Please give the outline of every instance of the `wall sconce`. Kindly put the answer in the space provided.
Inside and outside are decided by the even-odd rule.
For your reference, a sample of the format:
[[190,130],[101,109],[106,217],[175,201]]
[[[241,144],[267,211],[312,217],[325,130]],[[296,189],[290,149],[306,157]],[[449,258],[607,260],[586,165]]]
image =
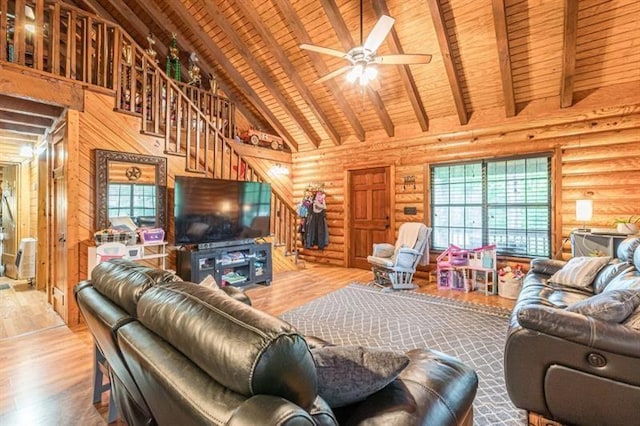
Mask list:
[[272,174],[277,176],[288,175],[289,175],[289,168],[279,163],[275,163],[270,169]]
[[405,191],[407,186],[408,185],[412,185],[414,190],[416,189],[416,180],[414,175],[403,176],[403,191]]
[[582,221],[582,228],[577,230],[585,232],[590,232],[590,229],[586,229],[586,221],[592,220],[593,208],[593,200],[576,200],[576,221]]

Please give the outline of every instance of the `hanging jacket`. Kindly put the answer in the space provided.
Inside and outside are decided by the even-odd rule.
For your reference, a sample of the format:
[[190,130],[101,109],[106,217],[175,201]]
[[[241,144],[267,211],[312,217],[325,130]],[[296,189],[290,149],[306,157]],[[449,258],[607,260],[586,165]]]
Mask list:
[[322,250],[327,246],[329,237],[328,226],[326,219],[326,211],[324,210],[317,213],[310,209],[307,219],[306,217],[304,240],[304,246],[306,249],[310,249],[317,245],[318,249]]

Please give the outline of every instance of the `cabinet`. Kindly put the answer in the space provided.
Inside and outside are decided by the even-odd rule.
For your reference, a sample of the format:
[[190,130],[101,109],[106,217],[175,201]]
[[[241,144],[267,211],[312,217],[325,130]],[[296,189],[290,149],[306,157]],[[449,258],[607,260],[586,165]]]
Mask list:
[[574,231],[571,235],[572,257],[591,256],[605,256],[616,257],[617,249],[621,242],[628,237],[627,235],[610,233],[599,233],[580,231]]
[[[156,266],[162,269],[166,269],[166,259],[168,255],[166,251],[167,242],[163,241],[164,242],[133,245],[126,245],[127,253],[125,258],[136,261],[147,261],[156,262]],[[90,278],[92,270],[100,261],[96,252],[98,246],[88,246],[88,252],[87,275]]]
[[184,280],[199,283],[208,275],[212,276],[219,285],[225,285],[242,286],[260,283],[270,285],[272,280],[271,243],[252,243],[197,250],[181,250],[177,252],[177,273]]

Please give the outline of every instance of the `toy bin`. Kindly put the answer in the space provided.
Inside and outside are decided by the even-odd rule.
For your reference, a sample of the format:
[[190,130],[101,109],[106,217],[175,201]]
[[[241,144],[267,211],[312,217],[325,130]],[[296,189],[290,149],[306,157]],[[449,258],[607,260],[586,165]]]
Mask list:
[[499,277],[498,282],[498,292],[499,296],[510,299],[517,299],[521,289],[523,281],[522,278],[507,278]]
[[164,241],[164,236],[165,234],[163,229],[159,228],[150,228],[146,229],[143,229],[139,232],[142,244],[147,244],[160,243]]

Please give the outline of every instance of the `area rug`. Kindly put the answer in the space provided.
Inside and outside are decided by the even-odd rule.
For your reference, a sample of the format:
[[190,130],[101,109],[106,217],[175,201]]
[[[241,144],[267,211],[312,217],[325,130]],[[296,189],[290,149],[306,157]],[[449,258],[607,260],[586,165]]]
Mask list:
[[417,348],[427,348],[443,352],[456,357],[476,371],[479,377],[479,386],[474,405],[474,425],[527,425],[525,412],[514,407],[508,397],[503,376],[503,353],[509,314],[509,310],[410,292],[384,292],[379,289],[357,284],[350,285],[285,313],[281,317],[306,335],[312,335],[337,344],[370,346],[406,350]]

